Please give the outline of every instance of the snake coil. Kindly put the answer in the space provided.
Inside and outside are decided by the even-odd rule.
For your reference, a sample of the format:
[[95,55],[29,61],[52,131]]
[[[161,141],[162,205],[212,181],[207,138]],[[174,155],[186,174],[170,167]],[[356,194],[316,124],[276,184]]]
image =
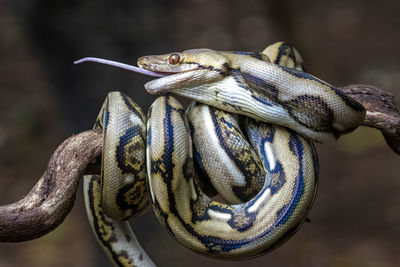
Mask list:
[[[227,259],[243,259],[257,256],[276,248],[291,237],[304,222],[311,208],[317,188],[318,160],[312,141],[327,142],[355,129],[363,120],[366,111],[360,104],[325,82],[303,71],[302,60],[296,49],[286,43],[280,42],[267,47],[262,53],[240,52],[224,52],[205,49],[195,49],[177,53],[143,57],[138,60],[140,72],[158,77],[145,85],[147,92],[167,94],[156,99],[148,112],[147,121],[140,108],[125,94],[118,92],[109,93],[94,126],[104,129],[104,140],[101,176],[86,176],[84,182],[85,199],[88,216],[93,230],[103,248],[117,266],[155,266],[140,246],[126,220],[143,212],[149,205],[149,195],[154,210],[161,224],[175,239],[188,248],[211,257]],[[184,96],[196,100],[185,111],[180,103],[168,93]],[[213,193],[219,193],[225,202],[216,201],[211,198]],[[136,67],[115,63],[123,67],[136,71]],[[95,60],[85,59],[78,62]],[[96,61],[109,64],[103,60]]]

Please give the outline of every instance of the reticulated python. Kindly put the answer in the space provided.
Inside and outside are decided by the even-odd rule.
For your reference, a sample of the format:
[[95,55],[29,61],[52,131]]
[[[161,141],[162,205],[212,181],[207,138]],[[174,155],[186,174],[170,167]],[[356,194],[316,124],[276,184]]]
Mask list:
[[[103,248],[117,266],[150,266],[154,265],[138,243],[126,219],[145,210],[149,203],[146,184],[146,173],[153,208],[163,227],[180,243],[197,252],[217,258],[242,259],[253,257],[274,249],[295,233],[302,224],[311,208],[316,193],[318,164],[312,141],[327,142],[355,129],[364,120],[365,110],[360,104],[325,82],[303,71],[301,55],[291,46],[280,42],[267,47],[262,53],[242,52],[224,52],[207,49],[197,49],[176,53],[139,58],[137,67],[94,58],[86,58],[76,62],[95,61],[124,68],[161,78],[149,82],[144,86],[150,94],[168,94],[158,98],[148,112],[146,129],[146,120],[139,106],[124,94],[115,91],[109,94],[99,114],[95,127],[103,128],[104,138],[102,165],[102,180],[96,176],[85,176],[84,188],[87,211],[94,232]],[[198,102],[191,104],[186,112],[178,101],[168,93],[188,97]],[[215,201],[209,198],[216,191],[223,197],[227,204]]]

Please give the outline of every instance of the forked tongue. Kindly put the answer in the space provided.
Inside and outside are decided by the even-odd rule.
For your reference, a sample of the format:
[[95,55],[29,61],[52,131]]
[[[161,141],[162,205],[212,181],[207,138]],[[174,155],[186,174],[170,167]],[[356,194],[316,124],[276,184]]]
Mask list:
[[164,77],[169,75],[173,73],[167,74],[168,73],[155,72],[127,64],[122,63],[110,60],[103,59],[94,57],[86,57],[73,62],[75,63],[73,64],[79,64],[83,62],[91,62],[103,64],[113,66],[119,68],[125,69],[131,71],[142,74],[155,77]]

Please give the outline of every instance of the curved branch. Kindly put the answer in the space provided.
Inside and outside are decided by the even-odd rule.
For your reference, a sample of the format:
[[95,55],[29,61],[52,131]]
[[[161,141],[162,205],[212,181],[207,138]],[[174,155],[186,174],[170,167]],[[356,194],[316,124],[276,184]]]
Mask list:
[[59,225],[70,211],[75,201],[75,196],[79,180],[84,173],[87,165],[101,154],[102,144],[102,132],[93,130],[80,133],[65,140],[56,150],[51,157],[46,170],[43,175],[29,193],[22,199],[18,202],[0,207],[0,241],[5,242],[11,242],[24,241],[37,238],[51,231]]
[[367,111],[365,119],[362,125],[372,127],[381,130],[382,134],[383,134],[388,145],[395,153],[400,154],[400,117],[398,108],[396,106],[393,95],[383,90],[370,85],[350,85],[339,89],[359,102],[365,107]]
[[[57,149],[52,156],[44,174],[30,192],[18,202],[0,207],[0,242],[12,242],[23,241],[37,238],[49,232],[55,228],[62,222],[73,206],[77,187],[80,177],[84,174],[91,174],[100,173],[99,160],[93,161],[100,156],[102,145],[102,133],[97,130],[91,130],[76,135],[64,141]],[[395,153],[400,154],[400,114],[394,102],[394,96],[378,88],[367,85],[350,85],[340,89],[360,102],[368,111],[363,125],[376,128],[382,131],[388,144]]]

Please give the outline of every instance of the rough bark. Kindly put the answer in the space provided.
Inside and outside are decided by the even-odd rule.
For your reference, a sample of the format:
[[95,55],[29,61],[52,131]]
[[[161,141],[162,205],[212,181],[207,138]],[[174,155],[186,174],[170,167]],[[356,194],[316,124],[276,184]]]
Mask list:
[[395,103],[393,95],[383,90],[370,85],[351,85],[341,88],[345,93],[361,103],[367,109],[366,117],[362,125],[380,129],[388,145],[395,153],[400,154],[400,120],[399,111]]
[[77,188],[80,177],[85,173],[86,166],[101,154],[102,144],[102,132],[93,130],[80,133],[65,140],[56,150],[51,157],[46,170],[43,175],[32,189],[24,198],[17,202],[8,205],[0,206],[0,241],[5,242],[10,242],[23,241],[37,238],[49,232],[58,226],[65,218],[70,211],[74,203]]

